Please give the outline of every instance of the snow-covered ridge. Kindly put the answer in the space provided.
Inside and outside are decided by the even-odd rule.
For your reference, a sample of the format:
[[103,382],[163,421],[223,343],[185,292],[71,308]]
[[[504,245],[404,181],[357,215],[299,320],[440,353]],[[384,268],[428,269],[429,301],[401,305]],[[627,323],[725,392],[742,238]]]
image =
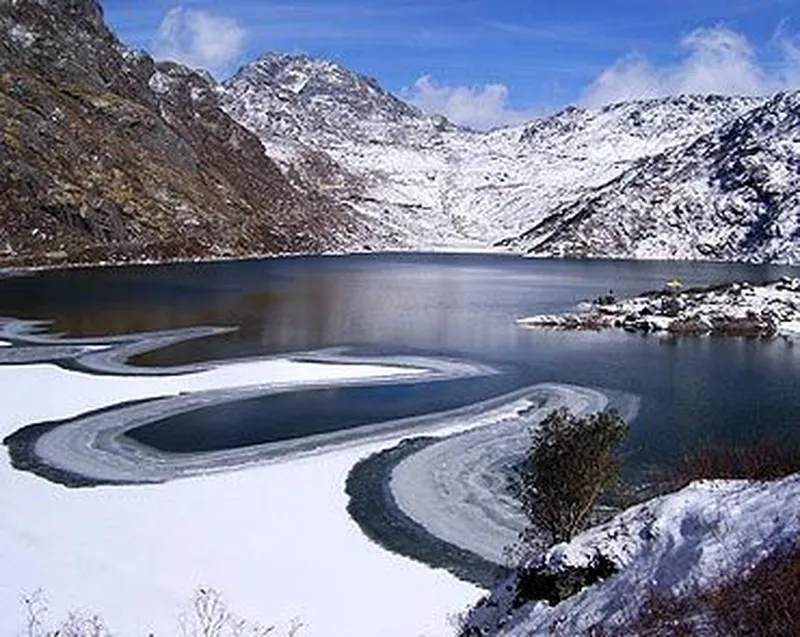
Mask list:
[[588,566],[599,554],[611,560],[619,572],[554,606],[538,600],[514,609],[515,575],[501,584],[471,612],[468,624],[482,635],[497,637],[524,637],[541,634],[586,635],[598,627],[612,635],[635,618],[647,599],[645,592],[681,597],[709,589],[739,576],[772,554],[791,548],[800,536],[800,475],[796,474],[774,483],[710,480],[693,483],[679,492],[658,498],[626,510],[607,523],[584,532],[568,543],[557,545],[529,565],[555,572],[572,567]]
[[[656,179],[656,200],[647,166],[668,154],[681,155],[700,139],[742,119],[745,134],[757,141],[772,136],[792,140],[791,102],[742,97],[684,96],[627,102],[594,109],[572,107],[524,125],[482,133],[458,128],[441,118],[430,118],[384,90],[374,81],[333,63],[304,56],[269,54],[244,68],[219,90],[224,107],[232,117],[258,135],[270,155],[277,159],[288,176],[296,172],[360,212],[373,233],[366,246],[375,249],[399,248],[425,250],[490,247],[547,255],[578,255],[648,258],[681,257],[787,261],[796,258],[791,248],[798,239],[783,220],[783,248],[753,242],[752,250],[736,244],[723,251],[705,229],[711,229],[723,238],[739,231],[754,237],[766,226],[758,199],[720,195],[709,167],[721,151],[712,147],[697,155],[689,190],[677,179],[674,198],[671,178]],[[615,192],[621,183],[627,187],[594,218],[599,234],[576,224],[593,215],[596,193]],[[787,117],[784,127],[759,126],[759,118],[746,117],[771,103],[776,123]],[[661,200],[695,212],[661,223],[670,211],[647,212]],[[729,143],[728,163],[748,162],[749,147]],[[575,225],[577,229],[568,242],[555,230]],[[792,181],[784,173],[774,192],[778,197]],[[635,208],[619,229],[617,209]],[[786,220],[797,203],[784,202]],[[642,172],[642,178],[631,184],[627,175]],[[789,155],[774,165],[792,167]]]
[[597,299],[581,312],[556,315],[539,315],[518,319],[518,325],[529,328],[594,329],[620,328],[633,331],[699,335],[703,334],[770,337],[775,335],[792,336],[800,335],[800,280],[784,277],[780,281],[756,286],[745,283],[735,283],[703,289],[691,289],[680,292],[671,291],[655,292],[627,299],[617,300],[610,296]]
[[549,216],[512,242],[515,247],[540,256],[671,258],[793,262],[800,260],[800,92],[780,94],[687,143],[682,143],[638,162],[604,186],[586,192],[573,202],[556,202]]

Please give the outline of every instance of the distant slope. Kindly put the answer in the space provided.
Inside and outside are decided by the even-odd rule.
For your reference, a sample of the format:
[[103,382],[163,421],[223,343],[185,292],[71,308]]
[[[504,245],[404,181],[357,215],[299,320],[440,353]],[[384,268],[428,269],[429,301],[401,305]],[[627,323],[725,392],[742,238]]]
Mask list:
[[[629,102],[596,109],[570,108],[522,126],[483,133],[462,129],[441,118],[430,118],[385,91],[373,81],[331,62],[302,55],[268,54],[246,67],[220,89],[223,106],[236,120],[257,134],[272,154],[280,159],[286,174],[297,173],[320,184],[332,196],[357,208],[371,221],[374,237],[372,243],[378,246],[401,246],[414,249],[499,246],[546,254],[584,254],[579,250],[548,249],[549,232],[535,229],[561,223],[567,211],[592,197],[596,190],[620,178],[641,161],[687,145],[765,103],[763,99],[710,96],[686,96]],[[649,249],[633,242],[607,256],[650,256]],[[606,256],[600,244],[593,256]],[[638,198],[634,187],[625,196]],[[577,242],[584,233],[576,228]]]
[[129,52],[105,26],[100,5],[93,0],[19,0],[0,4],[0,114],[4,126],[0,161],[0,263],[53,263],[110,260],[187,258],[347,248],[365,231],[352,212],[301,183],[290,184],[268,157],[258,139],[221,111],[211,78],[174,64],[155,64],[149,56]]
[[682,144],[657,155],[640,160],[614,180],[581,196],[577,201],[555,205],[543,220],[510,244],[537,255],[604,257],[673,258],[800,262],[800,92],[782,94],[689,143]]

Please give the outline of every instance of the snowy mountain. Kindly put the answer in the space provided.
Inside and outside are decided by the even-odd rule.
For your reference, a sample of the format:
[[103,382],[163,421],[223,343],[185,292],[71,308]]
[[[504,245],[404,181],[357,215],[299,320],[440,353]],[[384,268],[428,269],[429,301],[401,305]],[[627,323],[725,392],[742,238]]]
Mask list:
[[693,141],[643,159],[610,182],[583,195],[576,202],[557,204],[547,217],[511,244],[538,255],[673,258],[800,262],[800,92],[776,95],[773,99]]
[[569,108],[520,126],[481,133],[460,127],[439,116],[429,116],[385,90],[374,80],[335,63],[302,55],[266,54],[220,86],[206,74],[127,50],[107,28],[97,0],[19,0],[0,4],[0,63],[0,114],[9,125],[0,183],[5,196],[0,205],[0,260],[9,263],[158,259],[335,250],[500,248],[540,255],[798,260],[798,95],[792,93],[771,99],[684,96],[618,104],[598,109]]
[[243,68],[219,89],[221,105],[231,117],[258,135],[270,156],[282,165],[287,176],[315,183],[330,194],[351,205],[368,216],[374,234],[368,248],[419,248],[414,238],[422,229],[427,236],[441,236],[444,243],[458,241],[458,237],[437,215],[428,225],[419,215],[437,207],[439,196],[431,176],[444,168],[441,154],[442,134],[460,130],[443,117],[429,116],[387,92],[373,79],[355,73],[333,62],[300,55],[269,53]]
[[[372,247],[421,249],[484,248],[495,246],[542,255],[721,258],[760,260],[795,258],[787,243],[763,245],[754,239],[719,250],[704,228],[712,227],[724,235],[717,208],[745,235],[755,238],[777,213],[784,239],[793,199],[784,197],[781,214],[750,196],[737,197],[727,188],[725,198],[710,184],[700,203],[693,198],[700,192],[685,185],[690,174],[698,178],[714,171],[712,163],[722,152],[733,164],[742,139],[770,145],[758,161],[779,163],[765,167],[786,187],[792,184],[777,166],[791,166],[792,141],[780,142],[792,129],[780,114],[791,107],[785,101],[714,96],[685,96],[621,103],[597,109],[570,108],[521,126],[481,133],[460,128],[441,118],[431,118],[383,90],[374,80],[355,74],[334,63],[299,55],[268,54],[244,68],[220,89],[222,107],[243,126],[256,133],[287,174],[318,182],[331,194],[365,215],[373,227]],[[695,164],[677,175],[663,173],[654,184],[649,171],[695,153]],[[757,109],[773,109],[774,129],[759,127]],[[682,201],[683,227],[661,209]],[[714,144],[713,139],[726,140],[726,150],[702,152],[693,144]],[[722,131],[736,122],[742,128],[733,140]],[[616,230],[621,209],[628,210],[624,229]],[[736,214],[725,212],[734,198],[740,206]],[[658,202],[647,194],[658,191]]]
[[334,144],[344,137],[369,143],[403,141],[403,132],[431,132],[454,127],[442,118],[425,116],[417,109],[385,91],[376,80],[350,71],[331,61],[315,59],[303,54],[296,55],[269,53],[243,68],[226,84],[223,99],[230,114],[237,119],[248,121],[252,128],[264,136],[286,137],[317,145],[323,138]]

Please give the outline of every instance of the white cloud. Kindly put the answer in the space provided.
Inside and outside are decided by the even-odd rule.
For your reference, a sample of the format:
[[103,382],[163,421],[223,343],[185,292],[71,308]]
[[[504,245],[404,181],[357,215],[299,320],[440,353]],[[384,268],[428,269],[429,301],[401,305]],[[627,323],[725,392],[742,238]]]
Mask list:
[[239,59],[243,52],[247,32],[235,19],[211,14],[205,11],[175,7],[166,14],[159,27],[153,46],[153,54],[158,59],[166,59],[182,63],[192,67],[205,69],[214,74],[219,74]]
[[455,123],[481,130],[518,123],[535,117],[534,113],[511,110],[508,106],[509,89],[503,84],[488,84],[482,87],[440,85],[429,75],[424,75],[417,80],[411,90],[405,92],[404,97],[426,113],[443,115]]
[[800,36],[794,36],[786,35],[783,31],[782,25],[776,33],[774,40],[781,52],[783,60],[783,67],[781,70],[781,76],[782,84],[787,87],[800,87]]
[[685,57],[675,65],[657,67],[641,56],[631,55],[619,60],[599,75],[584,93],[583,102],[591,106],[639,98],[648,98],[682,94],[761,95],[781,90],[800,88],[800,47],[797,40],[780,33],[776,35],[774,43],[778,45],[781,61],[777,68],[767,69],[760,64],[756,51],[745,36],[724,26],[696,29],[682,39],[681,44],[686,52]]

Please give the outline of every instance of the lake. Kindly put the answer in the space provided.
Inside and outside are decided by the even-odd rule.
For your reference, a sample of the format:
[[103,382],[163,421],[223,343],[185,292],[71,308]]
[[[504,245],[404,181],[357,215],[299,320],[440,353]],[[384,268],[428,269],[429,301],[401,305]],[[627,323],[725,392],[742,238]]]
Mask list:
[[[171,346],[136,358],[137,365],[157,366],[344,347],[369,356],[410,353],[460,358],[497,365],[506,372],[499,377],[387,388],[347,388],[270,396],[182,414],[137,433],[139,441],[167,451],[202,451],[263,442],[451,408],[537,382],[562,382],[631,393],[642,400],[628,443],[627,472],[634,473],[653,464],[675,459],[693,447],[723,440],[775,437],[795,433],[800,409],[800,358],[790,342],[703,338],[669,338],[610,331],[601,333],[520,330],[514,320],[528,315],[572,310],[577,303],[609,292],[623,297],[658,288],[674,276],[693,286],[736,280],[763,282],[785,274],[800,275],[798,268],[713,263],[537,260],[501,255],[442,255],[392,254],[337,257],[308,257],[234,262],[77,269],[41,272],[32,276],[0,279],[0,316],[53,320],[52,330],[73,335],[102,335],[202,325],[236,326],[236,332]],[[261,416],[266,409],[272,416],[268,425]]]

